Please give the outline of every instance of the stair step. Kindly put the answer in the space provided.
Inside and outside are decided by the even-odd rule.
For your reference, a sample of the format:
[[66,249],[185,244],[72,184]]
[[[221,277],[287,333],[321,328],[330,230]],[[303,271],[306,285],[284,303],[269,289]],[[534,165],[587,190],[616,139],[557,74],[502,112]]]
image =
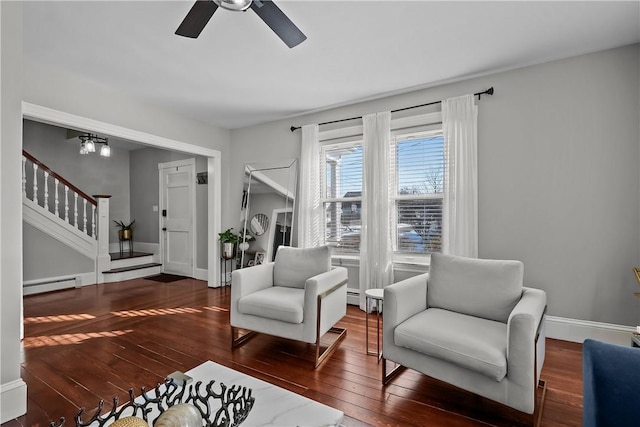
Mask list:
[[153,263],[159,260],[155,259],[154,260],[154,256],[150,254],[145,254],[147,255],[137,257],[129,258],[123,258],[115,260],[111,260],[110,269],[114,269],[130,267],[134,267],[140,265]]
[[128,271],[132,271],[153,267],[157,267],[162,266],[162,264],[156,263],[145,263],[147,264],[142,264],[111,269],[111,270],[101,272],[104,274],[109,274],[120,273]]
[[139,252],[134,252],[130,255],[129,251],[124,251],[122,254],[118,252],[112,253],[109,254],[112,261],[142,257],[149,256],[153,256],[153,253]]

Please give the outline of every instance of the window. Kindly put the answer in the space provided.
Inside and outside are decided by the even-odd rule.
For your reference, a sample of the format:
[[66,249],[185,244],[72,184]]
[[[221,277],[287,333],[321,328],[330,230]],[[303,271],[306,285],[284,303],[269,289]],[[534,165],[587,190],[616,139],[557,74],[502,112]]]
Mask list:
[[[444,191],[444,140],[441,129],[415,133],[395,132],[391,139],[390,177],[392,181],[390,199],[393,209],[391,216],[394,226],[393,249],[396,254],[403,255],[427,254],[442,251],[442,210]],[[360,249],[363,166],[363,146],[360,140],[323,145],[320,157],[320,172],[322,176],[321,199],[324,215],[324,242],[336,247],[336,253],[347,254],[358,254]]]
[[441,130],[411,134],[402,134],[392,137],[391,158],[392,199],[394,222],[396,224],[393,250],[398,253],[425,254],[442,251],[442,211],[444,191],[444,139]]
[[337,144],[324,146],[320,156],[322,180],[321,199],[324,210],[324,233],[325,243],[336,246],[341,253],[358,253],[360,245],[361,211],[363,168],[363,148],[362,141]]

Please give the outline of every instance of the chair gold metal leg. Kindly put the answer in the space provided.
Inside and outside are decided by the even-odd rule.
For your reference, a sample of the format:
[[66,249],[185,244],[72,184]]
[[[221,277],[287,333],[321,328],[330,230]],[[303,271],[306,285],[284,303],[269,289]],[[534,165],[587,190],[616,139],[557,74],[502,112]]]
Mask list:
[[536,396],[534,413],[533,416],[533,423],[535,427],[539,427],[541,423],[544,406],[545,400],[546,399],[547,385],[545,380],[539,379],[537,387],[542,389],[542,393],[539,406],[538,407],[537,400],[537,396]]
[[248,332],[241,336],[238,328],[231,326],[231,349],[238,347],[242,345],[253,337],[258,333],[254,331]]
[[329,329],[328,333],[337,333],[338,337],[326,348],[324,352],[320,353],[320,340],[318,336],[316,342],[315,360],[315,364],[314,368],[316,368],[329,356],[336,350],[340,343],[346,336],[347,331],[345,328],[333,327]]
[[406,367],[398,364],[387,374],[387,360],[382,356],[382,380],[383,386],[387,384],[394,378],[406,369]]

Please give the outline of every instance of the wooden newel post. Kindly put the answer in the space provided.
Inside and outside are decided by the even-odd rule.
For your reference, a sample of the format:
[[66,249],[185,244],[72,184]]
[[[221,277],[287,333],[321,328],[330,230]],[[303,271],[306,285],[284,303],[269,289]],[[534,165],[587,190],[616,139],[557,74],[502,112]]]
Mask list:
[[111,259],[109,253],[109,201],[110,195],[93,195],[97,202],[97,241],[98,251],[96,261],[96,283],[104,283],[104,277],[102,273],[104,271],[110,270]]

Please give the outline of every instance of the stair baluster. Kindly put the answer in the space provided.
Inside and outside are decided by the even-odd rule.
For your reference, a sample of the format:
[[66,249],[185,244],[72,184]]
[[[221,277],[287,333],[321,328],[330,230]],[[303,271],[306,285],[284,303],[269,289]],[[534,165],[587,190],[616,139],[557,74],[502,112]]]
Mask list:
[[69,211],[68,194],[69,188],[66,184],[65,186],[65,218],[65,222],[69,223]]
[[79,229],[81,228],[78,225],[78,202],[77,204],[78,194],[75,192],[73,193],[74,197],[73,207],[74,209],[74,221],[73,226]]
[[48,184],[49,172],[45,170],[44,171],[44,203],[43,207],[47,210],[49,210],[48,197],[49,196],[48,191]]
[[83,199],[83,230],[86,234],[87,232],[87,200],[85,199]]
[[37,175],[38,165],[34,163],[33,166],[33,201],[37,204],[39,205],[38,196],[37,189],[38,191],[37,179]]
[[54,207],[55,205],[54,212],[57,218],[58,217],[59,217],[59,179],[55,178],[54,179],[55,194],[55,198]]
[[97,215],[97,211],[96,206],[92,205],[91,204],[91,208],[92,228],[92,237],[96,239],[97,239],[96,229]]

